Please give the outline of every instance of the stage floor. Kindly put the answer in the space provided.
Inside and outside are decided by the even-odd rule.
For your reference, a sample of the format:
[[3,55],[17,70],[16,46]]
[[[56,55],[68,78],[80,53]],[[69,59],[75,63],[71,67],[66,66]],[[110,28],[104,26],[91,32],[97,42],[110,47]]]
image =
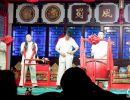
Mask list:
[[[57,90],[56,87],[48,86],[50,87],[45,86],[44,88],[43,86],[41,87],[32,88],[32,94],[34,95],[38,95],[48,92],[61,92],[63,90],[61,89]],[[23,88],[19,87],[17,89],[17,94],[20,95],[24,95],[27,88],[28,87],[21,87]]]
[[[45,87],[47,86],[43,87],[44,86],[40,87],[32,88],[32,94],[34,95],[38,95],[48,92],[60,92],[63,90],[61,89],[57,90],[56,87],[51,87],[53,86]],[[112,89],[110,90],[112,93],[119,94],[127,94],[128,90],[130,94],[130,90],[126,89]],[[17,90],[17,94],[20,95],[24,95],[27,87],[22,87],[24,88],[18,87]]]

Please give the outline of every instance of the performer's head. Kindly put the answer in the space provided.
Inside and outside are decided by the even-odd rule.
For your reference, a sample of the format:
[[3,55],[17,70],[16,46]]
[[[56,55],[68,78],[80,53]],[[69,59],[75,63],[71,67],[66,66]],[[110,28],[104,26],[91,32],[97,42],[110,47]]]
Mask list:
[[31,34],[26,34],[26,40],[27,42],[31,42],[32,41],[32,37]]
[[101,40],[105,39],[104,38],[104,32],[100,31],[98,34],[98,36],[100,39]]
[[69,28],[68,28],[65,35],[65,39],[68,40],[70,39],[68,38],[70,38],[72,33]]

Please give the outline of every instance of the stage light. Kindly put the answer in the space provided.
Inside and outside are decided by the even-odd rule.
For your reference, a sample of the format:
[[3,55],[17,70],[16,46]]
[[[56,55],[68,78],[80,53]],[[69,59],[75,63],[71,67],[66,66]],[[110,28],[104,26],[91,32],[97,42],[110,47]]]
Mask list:
[[27,0],[27,2],[34,3],[38,2],[40,0]]

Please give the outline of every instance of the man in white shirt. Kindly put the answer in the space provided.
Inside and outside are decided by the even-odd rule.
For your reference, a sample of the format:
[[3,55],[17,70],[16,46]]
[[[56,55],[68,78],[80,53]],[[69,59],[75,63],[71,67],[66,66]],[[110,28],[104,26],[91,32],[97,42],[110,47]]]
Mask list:
[[92,45],[91,50],[91,56],[92,56],[96,59],[107,59],[107,52],[108,42],[104,40],[104,33],[103,32],[99,32],[98,35],[99,39],[100,37],[100,42],[95,45]]
[[[38,49],[37,46],[37,44],[33,42],[32,43],[32,38],[30,34],[27,34],[26,37],[26,42],[23,42],[21,45],[21,51],[22,57],[21,66],[22,66],[21,70],[21,74],[19,86],[21,87],[24,86],[26,79],[26,75],[28,67],[29,67],[30,73],[31,78],[32,86],[37,87],[36,72],[36,64],[35,66],[36,62],[37,61],[26,60],[25,63],[28,64],[33,64],[31,65],[25,65],[24,67],[24,59],[35,59],[36,54]],[[24,77],[24,81],[23,79]]]
[[[108,42],[104,40],[104,33],[103,32],[99,32],[98,35],[98,36],[100,39],[100,40],[97,44],[93,45],[92,44],[91,51],[91,56],[96,59],[106,59],[106,60],[103,60],[101,61],[106,63],[106,62],[107,58],[107,54]],[[104,89],[105,88],[107,88],[108,84],[108,82],[103,82]],[[98,84],[98,83],[97,82],[97,84]]]
[[6,44],[2,41],[0,39],[0,70],[6,70]]
[[[70,69],[68,68],[72,67],[73,56],[76,51],[77,51],[79,47],[77,43],[75,41],[71,36],[71,32],[70,29],[68,29],[64,37],[59,39],[55,48],[56,51],[60,54],[59,59],[59,66],[57,75],[57,79],[56,86],[57,84],[57,89],[60,89],[60,84],[61,78],[65,70]],[[73,49],[74,47],[74,51]]]

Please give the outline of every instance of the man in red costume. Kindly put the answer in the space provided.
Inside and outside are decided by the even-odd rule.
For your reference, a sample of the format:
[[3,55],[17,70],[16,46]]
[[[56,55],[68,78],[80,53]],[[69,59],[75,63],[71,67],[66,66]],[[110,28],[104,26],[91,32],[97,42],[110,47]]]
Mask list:
[[27,64],[31,64],[29,65],[24,65],[24,59],[35,59],[36,54],[38,49],[37,46],[37,44],[32,41],[32,38],[30,34],[27,34],[26,37],[26,42],[23,42],[21,45],[21,51],[22,57],[21,66],[22,66],[21,70],[21,74],[19,86],[22,86],[20,87],[24,86],[26,80],[26,76],[27,70],[29,67],[31,78],[32,86],[37,87],[36,72],[36,65],[35,67],[36,61],[26,60],[25,63]]

